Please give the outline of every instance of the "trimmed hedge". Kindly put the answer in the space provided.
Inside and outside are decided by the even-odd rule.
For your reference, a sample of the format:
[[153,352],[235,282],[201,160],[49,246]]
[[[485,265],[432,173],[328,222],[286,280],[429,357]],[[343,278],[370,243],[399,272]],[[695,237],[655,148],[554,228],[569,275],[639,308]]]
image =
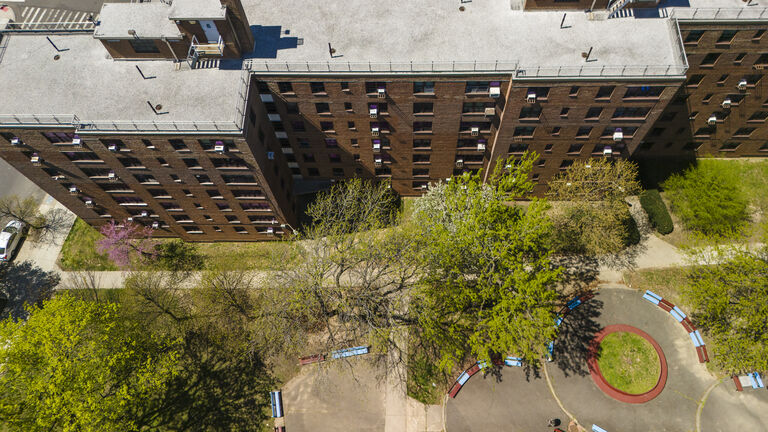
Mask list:
[[661,234],[668,234],[672,232],[674,227],[667,208],[660,196],[658,190],[654,189],[644,191],[640,194],[639,199],[642,207],[647,214],[648,214],[651,225]]

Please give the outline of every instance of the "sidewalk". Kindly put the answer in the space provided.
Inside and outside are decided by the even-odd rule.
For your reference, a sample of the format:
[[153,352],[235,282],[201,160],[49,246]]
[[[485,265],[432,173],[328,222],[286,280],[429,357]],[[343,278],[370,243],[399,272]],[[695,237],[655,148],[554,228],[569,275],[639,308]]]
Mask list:
[[52,271],[58,273],[63,273],[56,263],[62,247],[76,218],[76,216],[65,207],[48,194],[44,199],[39,208],[40,212],[44,214],[52,210],[61,210],[66,212],[66,220],[65,224],[60,231],[56,233],[52,242],[34,242],[28,239],[24,243],[18,253],[16,258],[16,262],[30,261],[44,271]]

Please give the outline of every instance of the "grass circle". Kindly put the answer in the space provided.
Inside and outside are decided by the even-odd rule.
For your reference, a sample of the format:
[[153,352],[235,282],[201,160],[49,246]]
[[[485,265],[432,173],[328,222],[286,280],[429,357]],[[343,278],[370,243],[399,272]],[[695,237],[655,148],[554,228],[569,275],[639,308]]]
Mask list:
[[661,364],[659,356],[654,347],[645,339],[639,335],[628,332],[614,332],[605,336],[600,343],[599,348],[598,365],[600,372],[608,384],[616,389],[631,395],[637,395],[645,393],[653,389],[658,383],[661,371]]

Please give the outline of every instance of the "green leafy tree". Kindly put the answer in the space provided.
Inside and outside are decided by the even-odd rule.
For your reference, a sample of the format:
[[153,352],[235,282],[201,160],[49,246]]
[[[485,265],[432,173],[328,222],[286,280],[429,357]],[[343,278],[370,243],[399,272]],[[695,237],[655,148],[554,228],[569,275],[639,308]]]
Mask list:
[[151,425],[140,421],[151,400],[163,393],[178,371],[178,358],[174,342],[160,340],[151,336],[133,323],[123,320],[116,304],[86,302],[65,294],[47,301],[40,307],[31,307],[29,319],[24,322],[7,319],[0,324],[0,363],[2,370],[0,377],[0,416],[9,430],[28,431],[91,431],[138,430]]
[[410,311],[418,323],[413,332],[418,341],[414,344],[423,356],[430,358],[443,370],[449,370],[470,356],[489,361],[501,355],[514,354],[535,365],[544,353],[548,342],[555,337],[554,310],[559,297],[555,288],[561,272],[550,263],[549,239],[551,226],[546,214],[548,207],[545,201],[533,198],[527,206],[510,205],[511,201],[527,195],[534,187],[528,176],[538,155],[526,154],[520,160],[510,159],[496,165],[489,184],[482,183],[480,175],[467,173],[432,187],[424,197],[416,203],[413,218],[423,240],[419,257],[426,270],[421,284],[412,296]]
[[738,235],[744,231],[745,223],[749,220],[748,201],[737,176],[726,175],[711,166],[697,165],[680,174],[673,175],[662,184],[670,201],[673,212],[677,214],[686,228],[710,236],[718,237]]
[[625,201],[625,197],[637,194],[641,190],[637,167],[633,162],[625,160],[592,159],[587,161],[577,161],[565,171],[556,176],[550,183],[550,189],[547,195],[552,201],[559,201],[551,215],[555,228],[553,232],[555,246],[559,252],[593,255],[616,253],[639,240],[639,233]]
[[733,373],[757,371],[768,372],[768,309],[765,302],[768,297],[768,248],[755,252],[730,247],[714,252],[708,251],[697,259],[701,262],[710,262],[710,264],[692,267],[688,277],[688,282],[683,291],[684,300],[693,307],[693,320],[714,343],[709,346],[714,350],[712,359],[715,364],[726,372]]

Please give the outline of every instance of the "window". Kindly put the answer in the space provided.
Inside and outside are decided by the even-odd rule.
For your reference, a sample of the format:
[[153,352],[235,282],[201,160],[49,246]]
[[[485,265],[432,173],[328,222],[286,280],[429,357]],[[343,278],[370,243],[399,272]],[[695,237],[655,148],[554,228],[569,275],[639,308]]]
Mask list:
[[733,136],[736,137],[747,137],[751,135],[753,131],[757,129],[753,127],[743,127],[745,128],[740,128],[735,132]]
[[462,113],[467,114],[480,114],[484,113],[485,108],[493,106],[493,103],[477,102],[464,102],[462,106]]
[[566,107],[565,107],[561,109],[560,114],[559,114],[561,118],[567,118],[569,113],[570,108]]
[[746,53],[738,53],[734,59],[733,62],[736,64],[741,64],[743,60],[746,55]]
[[590,107],[587,112],[585,116],[585,120],[592,120],[594,121],[599,120],[600,115],[602,112],[603,108],[601,107]]
[[414,86],[413,90],[414,94],[434,94],[434,82],[414,82]]
[[302,148],[309,148],[310,146],[309,142],[305,139],[299,139],[298,142],[299,147]]
[[340,82],[340,87],[342,91],[346,92],[350,91],[349,84],[349,82]]
[[308,173],[308,176],[319,176],[319,171],[317,168],[311,167],[307,169]]
[[737,30],[726,30],[722,31],[717,41],[715,42],[718,44],[730,44],[738,32]]
[[42,134],[51,144],[67,142],[72,142],[75,134],[73,133],[51,132],[46,132]]
[[190,150],[184,142],[183,140],[177,139],[172,139],[168,141],[175,151],[190,151]]
[[333,122],[323,121],[325,122],[320,122],[320,127],[322,131],[327,132],[334,132],[334,127]]
[[719,151],[733,151],[737,149],[741,143],[739,142],[725,142],[719,149]]
[[754,74],[750,75],[747,75],[742,78],[747,81],[747,85],[748,87],[752,87],[756,86],[759,80],[763,78],[764,74]]
[[651,136],[658,136],[662,135],[666,128],[654,127],[649,134]]
[[433,114],[433,103],[429,102],[419,102],[413,104],[413,110],[414,114]]
[[536,127],[534,126],[529,126],[521,127],[523,126],[519,127],[516,127],[514,131],[513,136],[517,137],[532,138],[534,134]]
[[348,112],[354,112],[352,104],[349,102],[344,102],[344,109]]
[[160,51],[156,44],[153,40],[139,39],[131,38],[129,41],[135,53],[159,53]]
[[710,93],[708,94],[706,94],[702,100],[702,103],[709,103],[714,94]]
[[490,83],[486,81],[467,81],[465,89],[465,93],[469,94],[484,93],[489,92],[490,87]]
[[765,122],[768,117],[768,111],[758,111],[754,113],[753,113],[749,119],[747,120],[750,122]]
[[611,138],[615,132],[622,132],[625,139],[626,138],[632,138],[638,127],[606,127],[602,132],[600,138]]
[[415,168],[413,169],[412,170],[412,176],[415,177],[429,177],[429,169],[427,168]]
[[619,107],[615,109],[612,119],[644,119],[650,111],[651,107]]
[[287,102],[286,105],[286,110],[288,114],[298,114],[299,112],[298,103],[294,102]]
[[293,90],[292,83],[288,82],[278,82],[278,89],[280,93],[291,93],[295,92]]
[[553,148],[553,144],[546,144],[544,149],[545,153],[551,153]]
[[331,112],[329,103],[323,103],[315,103],[316,110],[318,114],[330,114]]
[[754,65],[759,65],[764,66],[768,65],[768,53],[762,53],[755,62]]
[[303,132],[306,130],[305,125],[305,123],[301,120],[296,120],[291,122],[292,129],[296,132]]
[[579,87],[577,86],[572,86],[569,91],[569,97],[577,97],[579,92]]
[[334,138],[326,138],[325,140],[325,144],[327,148],[336,148],[338,147],[338,143],[336,139]]
[[523,143],[511,143],[508,149],[508,153],[511,154],[520,154],[524,153],[528,148],[528,145]]
[[537,100],[546,100],[548,97],[549,88],[547,87],[529,87],[526,95],[533,94],[537,95],[536,96]]
[[632,86],[628,87],[623,98],[653,98],[658,99],[662,93],[665,87],[657,86]]
[[414,139],[413,142],[413,148],[416,149],[420,150],[429,149],[431,148],[431,140],[429,139]]
[[565,170],[572,165],[574,161],[572,160],[564,160],[561,162],[560,169],[561,170]]
[[589,126],[583,126],[578,129],[578,130],[575,137],[577,138],[581,138],[585,139],[590,137],[589,136],[593,128]]
[[559,136],[561,129],[561,127],[557,126],[552,128],[551,133],[552,136]]
[[357,138],[353,138],[351,139],[350,140],[350,145],[353,147],[358,147],[358,140]]
[[695,137],[708,137],[713,133],[715,129],[712,127],[702,127],[695,131],[694,134]]
[[348,129],[351,130],[355,130],[356,128],[354,121],[348,121]]
[[343,177],[344,175],[344,169],[342,168],[334,167],[336,168],[332,168],[332,172],[333,176],[338,177]]
[[700,64],[701,67],[709,67],[714,66],[714,65],[721,54],[719,53],[708,53],[702,60]]
[[535,119],[539,119],[542,111],[541,107],[538,105],[524,105],[521,109],[519,117],[521,119],[527,119],[531,120]]
[[418,164],[425,164],[430,162],[430,155],[428,154],[414,154],[413,153],[412,158],[413,163]]
[[370,95],[372,94],[376,94],[381,90],[386,90],[386,83],[384,82],[366,82],[365,85],[365,90],[366,94]]
[[265,102],[264,105],[268,113],[273,114],[274,114],[278,113],[276,104],[273,102]]
[[313,94],[326,94],[326,92],[325,87],[323,82],[310,82],[310,89]]
[[337,153],[329,153],[328,155],[330,163],[340,163],[341,161],[341,156]]
[[753,34],[752,39],[752,41],[755,42],[759,41],[762,37],[765,32],[765,30],[758,30]]
[[414,132],[431,132],[432,130],[432,122],[418,121],[420,122],[414,122],[413,124],[413,128]]
[[694,44],[698,43],[702,36],[703,36],[704,32],[703,30],[690,30],[684,39],[684,43],[690,44]]
[[568,153],[571,154],[577,154],[581,153],[583,146],[583,144],[571,144],[568,150]]
[[610,99],[611,96],[615,88],[615,86],[601,86],[598,91],[596,95],[596,99]]
[[725,85],[725,83],[729,75],[728,74],[724,74],[720,76],[717,81],[717,85],[721,86]]
[[376,168],[374,174],[377,176],[391,176],[391,171],[390,167],[386,166],[382,167]]

